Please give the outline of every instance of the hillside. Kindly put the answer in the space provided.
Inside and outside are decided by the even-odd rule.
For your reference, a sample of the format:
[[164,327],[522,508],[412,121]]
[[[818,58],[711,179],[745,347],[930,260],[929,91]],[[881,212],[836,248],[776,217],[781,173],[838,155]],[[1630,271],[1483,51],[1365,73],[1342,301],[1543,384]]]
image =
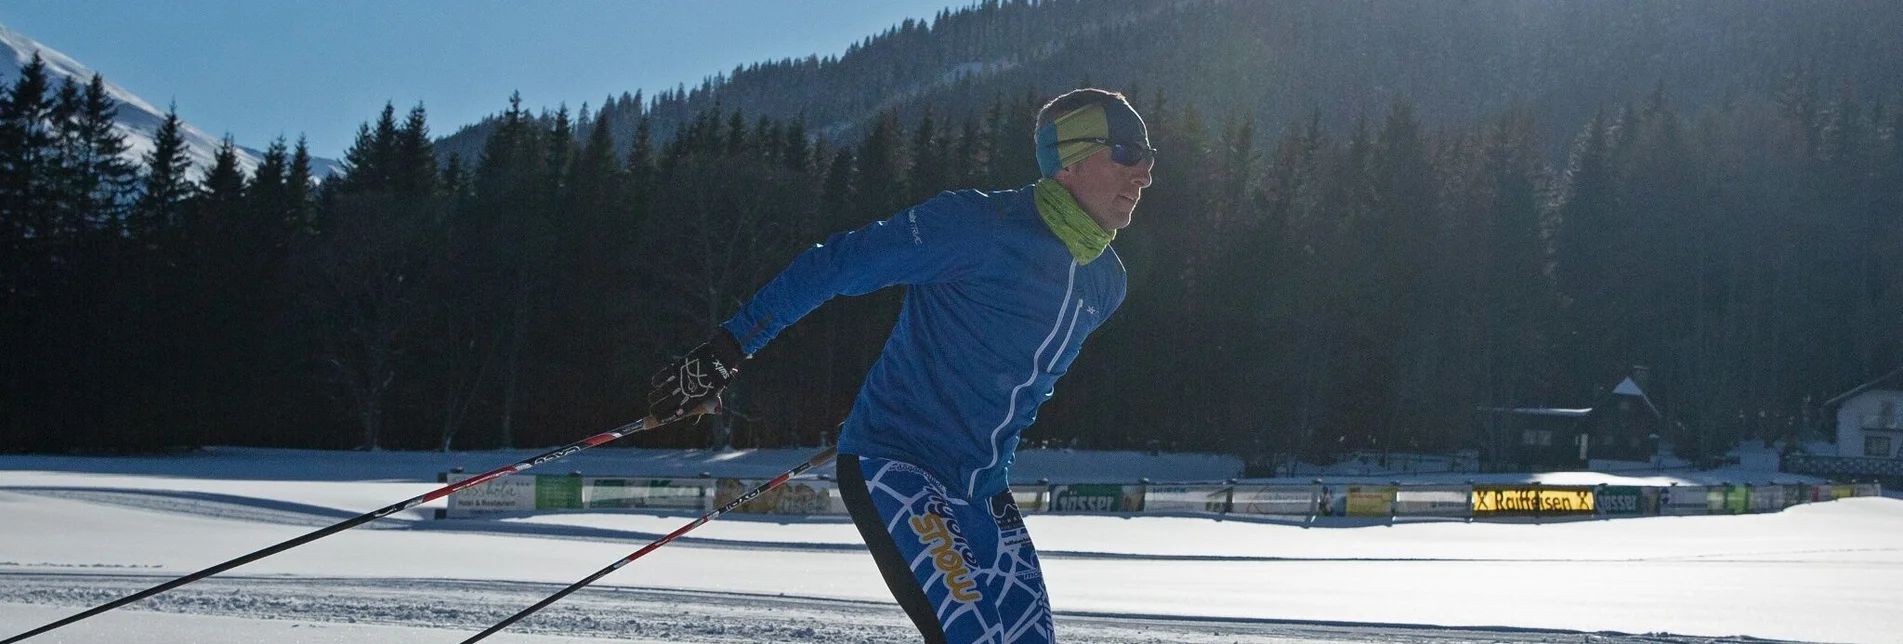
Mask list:
[[[929,105],[938,115],[979,116],[996,100],[1028,93],[1046,96],[1084,82],[1130,91],[1146,103],[1159,95],[1172,104],[1190,104],[1219,117],[1252,116],[1268,136],[1316,111],[1329,127],[1374,114],[1395,97],[1410,99],[1429,125],[1464,125],[1514,105],[1534,106],[1549,141],[1569,141],[1575,127],[1602,107],[1643,97],[1655,86],[1668,85],[1681,105],[1702,106],[1744,95],[1777,95],[1798,75],[1881,95],[1903,82],[1903,4],[1865,0],[1795,3],[1764,0],[1639,3],[1481,1],[1457,3],[1190,0],[992,1],[894,27],[854,45],[842,56],[743,62],[731,72],[644,99],[624,95],[609,106],[624,147],[643,112],[663,140],[704,109],[739,110],[749,117],[805,118],[809,131],[836,141],[855,141],[875,114],[894,108],[909,120]],[[487,122],[465,126],[439,143],[438,152],[473,158],[490,127]],[[595,97],[572,97],[569,105],[594,104]]]
[[[97,73],[81,62],[0,24],[0,84],[11,85],[20,77],[19,70],[30,62],[36,53],[41,57],[55,84],[67,80],[83,87]],[[136,164],[154,148],[153,136],[165,119],[164,111],[107,78],[104,84],[111,98],[117,102],[117,131],[123,135],[128,146],[127,156]],[[187,122],[182,128],[191,165],[200,172],[213,166],[220,139]],[[239,166],[247,175],[255,173],[263,152],[239,144],[238,149]],[[313,158],[313,177],[326,177],[339,169],[337,163],[329,159]]]

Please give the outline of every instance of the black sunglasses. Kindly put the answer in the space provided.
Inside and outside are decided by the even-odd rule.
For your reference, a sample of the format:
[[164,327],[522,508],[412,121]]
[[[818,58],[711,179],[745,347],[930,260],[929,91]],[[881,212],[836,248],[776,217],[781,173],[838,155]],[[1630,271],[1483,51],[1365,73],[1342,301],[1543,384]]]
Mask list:
[[1154,158],[1157,151],[1146,144],[1119,142],[1104,138],[1088,137],[1090,138],[1076,138],[1057,141],[1058,145],[1073,142],[1089,142],[1109,146],[1111,150],[1111,159],[1120,165],[1128,167],[1133,166]]

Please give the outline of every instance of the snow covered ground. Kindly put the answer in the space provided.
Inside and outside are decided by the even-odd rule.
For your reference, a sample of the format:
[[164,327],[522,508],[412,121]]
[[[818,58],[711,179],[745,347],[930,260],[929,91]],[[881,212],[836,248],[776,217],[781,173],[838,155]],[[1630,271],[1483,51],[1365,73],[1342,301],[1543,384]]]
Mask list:
[[[1435,521],[1369,526],[1153,516],[1027,516],[1042,555],[1062,639],[1073,642],[1689,642],[1741,637],[1822,642],[1903,642],[1903,499],[1857,497],[1761,515],[1639,518],[1535,524]],[[0,456],[0,637],[5,637],[245,553],[436,488],[435,475],[457,465],[479,472],[528,456],[530,452],[351,453],[219,448],[181,456],[126,458]],[[691,520],[685,514],[585,513],[494,519],[434,520],[427,505],[29,640],[36,643],[457,642]],[[902,642],[916,639],[844,518],[729,517],[699,529],[486,642]],[[535,470],[611,475],[766,477],[805,458],[802,451],[685,452],[596,448]],[[1063,481],[1219,480],[1235,474],[1235,462],[1222,456],[1025,452],[1015,478]],[[1649,482],[1770,479],[1765,472],[1678,473],[1646,473]],[[1564,473],[1539,476],[1549,483],[1631,482],[1599,473]]]

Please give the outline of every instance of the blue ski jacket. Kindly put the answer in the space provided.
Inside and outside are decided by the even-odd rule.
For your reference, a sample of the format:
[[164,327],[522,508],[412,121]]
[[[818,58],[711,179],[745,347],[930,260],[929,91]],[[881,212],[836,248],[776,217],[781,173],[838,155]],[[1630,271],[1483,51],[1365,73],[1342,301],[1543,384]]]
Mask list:
[[908,285],[900,316],[840,432],[840,452],[905,461],[927,470],[954,492],[981,500],[1004,490],[1020,435],[1077,355],[1084,340],[1124,301],[1127,284],[1125,269],[1112,249],[1087,264],[1079,264],[1037,213],[1031,187],[990,193],[973,190],[946,192],[883,221],[837,235],[803,252],[723,325],[751,355],[793,323],[835,295],[860,295],[893,285]]

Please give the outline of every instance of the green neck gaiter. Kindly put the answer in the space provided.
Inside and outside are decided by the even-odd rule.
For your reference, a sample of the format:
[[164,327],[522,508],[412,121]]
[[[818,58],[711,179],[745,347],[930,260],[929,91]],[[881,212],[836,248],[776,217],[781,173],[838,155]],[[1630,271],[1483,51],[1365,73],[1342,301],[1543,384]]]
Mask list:
[[1087,264],[1101,255],[1115,236],[1115,231],[1106,231],[1085,213],[1069,192],[1053,178],[1043,178],[1035,184],[1035,200],[1038,212],[1047,225],[1063,242],[1080,265]]

